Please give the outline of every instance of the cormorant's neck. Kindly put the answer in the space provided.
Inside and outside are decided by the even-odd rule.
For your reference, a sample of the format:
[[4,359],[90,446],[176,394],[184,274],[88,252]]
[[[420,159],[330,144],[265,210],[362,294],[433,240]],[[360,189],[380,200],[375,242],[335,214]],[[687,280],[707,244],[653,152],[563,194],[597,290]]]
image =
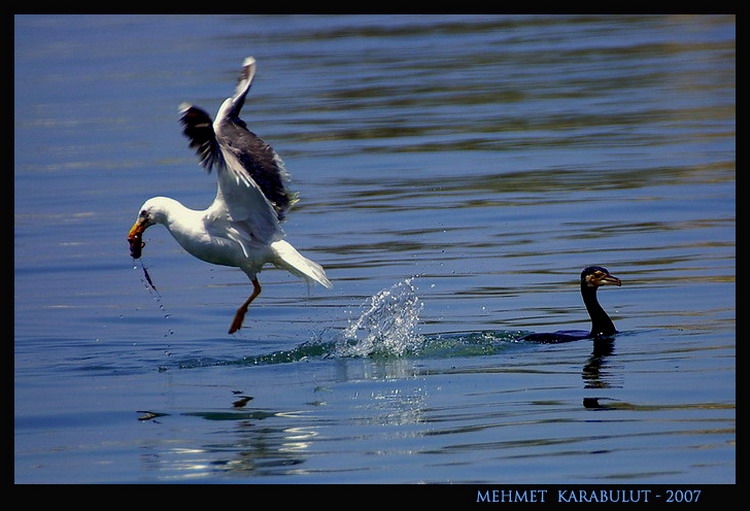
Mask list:
[[587,286],[585,282],[581,282],[581,292],[583,300],[591,320],[592,326],[590,334],[593,337],[601,337],[614,335],[617,332],[612,321],[605,311],[598,302],[596,294],[598,288]]

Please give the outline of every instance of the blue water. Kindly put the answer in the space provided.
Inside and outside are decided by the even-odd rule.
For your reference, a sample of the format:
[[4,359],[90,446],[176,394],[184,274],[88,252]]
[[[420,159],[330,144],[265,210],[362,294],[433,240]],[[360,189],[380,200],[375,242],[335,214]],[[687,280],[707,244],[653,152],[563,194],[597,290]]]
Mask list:
[[[15,16],[14,161],[14,478],[16,483],[316,483],[657,484],[735,483],[736,477],[736,28],[733,16],[193,16]],[[126,236],[143,201],[166,194],[193,208],[206,208],[215,194],[215,177],[202,172],[178,122],[177,106],[186,100],[212,113],[232,93],[242,60],[252,54],[259,64],[242,118],[283,157],[301,199],[283,226],[292,245],[324,266],[335,287],[330,291],[270,268],[259,275],[263,288],[238,335],[225,334],[235,310],[252,290],[245,275],[236,269],[213,267],[186,254],[160,225],[146,231],[143,262],[158,292],[147,285],[142,264],[129,258]],[[524,333],[589,328],[578,290],[579,271],[590,263],[607,267],[624,285],[600,289],[599,298],[620,332],[612,342],[541,345],[518,341]]]

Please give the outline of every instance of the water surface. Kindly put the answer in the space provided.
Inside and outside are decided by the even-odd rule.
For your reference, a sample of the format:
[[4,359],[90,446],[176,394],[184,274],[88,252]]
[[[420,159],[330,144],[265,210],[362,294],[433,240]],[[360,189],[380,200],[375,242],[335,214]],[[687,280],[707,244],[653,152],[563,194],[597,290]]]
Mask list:
[[[15,481],[20,483],[165,482],[314,483],[658,484],[735,483],[736,461],[735,176],[736,18],[719,16],[17,16],[15,21],[14,328]],[[260,274],[264,287],[238,335],[225,334],[233,313],[251,289],[239,270],[213,267],[187,256],[161,226],[147,230],[143,261],[159,293],[148,287],[140,264],[129,257],[125,237],[142,203],[153,195],[169,195],[194,208],[206,208],[215,193],[215,179],[201,171],[179,128],[177,106],[185,100],[213,112],[233,90],[242,59],[254,55],[259,69],[242,116],[284,159],[301,199],[284,226],[290,243],[326,267],[335,289],[308,286],[273,268]],[[611,342],[534,345],[517,341],[524,332],[588,328],[576,281],[583,266],[601,264],[623,280],[623,287],[601,289],[599,296],[621,333]]]

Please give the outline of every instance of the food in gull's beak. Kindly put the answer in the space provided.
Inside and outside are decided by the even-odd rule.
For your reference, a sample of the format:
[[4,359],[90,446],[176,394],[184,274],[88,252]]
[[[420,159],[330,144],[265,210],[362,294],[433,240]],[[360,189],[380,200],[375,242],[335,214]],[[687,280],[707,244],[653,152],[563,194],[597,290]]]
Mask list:
[[130,246],[130,253],[133,258],[136,259],[140,258],[142,254],[142,249],[145,245],[141,238],[143,234],[140,232],[131,233],[128,237],[128,241]]

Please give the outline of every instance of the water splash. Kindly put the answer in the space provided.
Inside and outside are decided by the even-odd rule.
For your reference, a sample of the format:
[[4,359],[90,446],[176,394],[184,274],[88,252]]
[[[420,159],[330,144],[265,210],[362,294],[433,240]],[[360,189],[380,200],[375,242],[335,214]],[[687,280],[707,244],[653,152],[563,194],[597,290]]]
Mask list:
[[401,356],[420,347],[424,339],[416,332],[423,304],[417,296],[413,277],[395,284],[371,297],[363,306],[363,313],[348,325],[335,345],[334,356],[351,357],[388,356]]

